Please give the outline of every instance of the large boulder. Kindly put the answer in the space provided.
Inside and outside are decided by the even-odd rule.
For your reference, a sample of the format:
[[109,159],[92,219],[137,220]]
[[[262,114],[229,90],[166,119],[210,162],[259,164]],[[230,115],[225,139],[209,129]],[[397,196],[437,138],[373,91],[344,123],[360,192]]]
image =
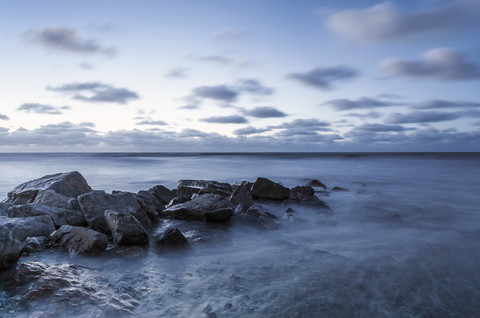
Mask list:
[[168,246],[181,246],[189,244],[186,238],[181,232],[178,228],[170,228],[159,234],[153,237],[153,240],[156,245],[165,247]]
[[67,203],[70,198],[75,198],[82,194],[93,191],[79,172],[73,171],[74,172],[60,173],[52,175],[48,175],[41,178],[29,181],[21,184],[8,193],[8,198],[7,202],[15,204],[41,203],[41,204],[50,206],[66,208],[68,207]]
[[122,192],[123,193],[108,194],[103,191],[92,191],[78,197],[78,201],[87,221],[88,225],[95,230],[107,234],[110,232],[109,228],[105,220],[105,211],[110,210],[132,214],[143,225],[145,229],[149,230],[152,224],[145,212],[138,203],[135,194]]
[[187,202],[175,205],[172,206],[164,210],[163,215],[168,218],[184,220],[185,219],[213,222],[222,222],[228,220],[233,214],[233,209],[234,207],[227,198],[217,194],[203,194]]
[[217,181],[207,180],[179,180],[177,186],[177,196],[182,196],[182,195],[190,197],[195,193],[202,194],[209,193],[218,194],[227,197],[231,195],[234,189],[230,184],[226,183],[222,183]]
[[155,196],[146,191],[139,191],[136,195],[137,201],[140,206],[145,212],[150,219],[153,225],[158,221],[158,216],[162,213],[165,207]]
[[52,241],[60,246],[65,247],[69,250],[70,253],[95,252],[104,252],[108,244],[108,238],[105,234],[86,228],[67,225],[63,225],[56,231],[50,234]]
[[105,210],[105,219],[108,226],[112,234],[112,236],[116,245],[147,245],[149,241],[147,232],[143,226],[132,214],[119,212],[110,210]]
[[288,199],[290,195],[290,190],[287,188],[266,178],[258,177],[252,187],[252,195],[254,199],[267,200],[281,200]]
[[323,188],[325,191],[327,188],[327,186],[325,185],[320,181],[316,179],[311,179],[313,180],[309,180],[305,185],[313,188]]
[[232,204],[236,206],[241,205],[246,208],[250,207],[253,203],[252,197],[252,193],[247,186],[247,184],[243,183],[242,182],[235,190],[231,195],[229,199]]
[[154,196],[161,204],[165,205],[169,203],[175,196],[176,195],[172,191],[165,187],[161,185],[157,185],[148,190],[148,192]]
[[191,198],[194,194],[198,194],[201,190],[203,188],[199,187],[182,185],[177,188],[176,195],[178,197],[186,197]]
[[306,205],[316,206],[317,207],[329,209],[328,205],[317,197],[313,188],[309,186],[298,186],[290,189],[290,195],[289,200],[298,203]]
[[6,215],[6,213],[9,207],[13,206],[13,204],[11,203],[0,202],[0,216],[2,215]]
[[82,212],[80,211],[42,205],[33,203],[34,204],[20,205],[15,205],[8,208],[7,213],[8,217],[26,217],[43,215],[47,215],[51,217],[54,224],[57,228],[61,227],[63,225],[84,226],[87,224],[84,216]]
[[20,256],[25,246],[27,237],[47,236],[55,230],[54,224],[49,216],[43,215],[42,216],[19,218],[14,218],[0,217],[0,270],[3,270],[12,267],[16,262]]

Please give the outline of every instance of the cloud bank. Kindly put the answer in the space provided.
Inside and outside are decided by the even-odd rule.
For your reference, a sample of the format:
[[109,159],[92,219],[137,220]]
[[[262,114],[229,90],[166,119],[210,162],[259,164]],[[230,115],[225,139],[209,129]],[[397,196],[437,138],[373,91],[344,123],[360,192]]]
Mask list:
[[19,111],[23,111],[28,113],[47,114],[52,115],[56,115],[63,114],[63,110],[67,110],[71,108],[68,106],[62,106],[58,107],[44,104],[34,103],[25,103],[16,109]]
[[139,99],[138,93],[125,88],[118,88],[111,85],[99,82],[85,82],[83,83],[74,83],[66,84],[54,87],[48,85],[47,89],[51,91],[57,92],[70,97],[73,99],[85,102],[94,103],[110,103],[125,104],[132,100]]
[[308,86],[321,90],[328,90],[333,88],[334,83],[343,82],[350,80],[359,76],[359,73],[354,69],[349,67],[343,66],[336,66],[332,67],[323,67],[316,68],[306,72],[300,73],[290,73],[288,77],[301,83]]

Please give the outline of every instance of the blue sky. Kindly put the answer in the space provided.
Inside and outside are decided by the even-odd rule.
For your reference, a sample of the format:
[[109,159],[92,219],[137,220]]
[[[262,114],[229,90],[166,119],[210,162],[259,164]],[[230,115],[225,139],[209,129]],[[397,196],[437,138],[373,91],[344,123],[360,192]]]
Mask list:
[[203,1],[6,1],[0,0],[0,23],[2,44],[0,86],[0,151],[336,151],[480,151],[480,0],[370,1],[287,1],[283,0]]

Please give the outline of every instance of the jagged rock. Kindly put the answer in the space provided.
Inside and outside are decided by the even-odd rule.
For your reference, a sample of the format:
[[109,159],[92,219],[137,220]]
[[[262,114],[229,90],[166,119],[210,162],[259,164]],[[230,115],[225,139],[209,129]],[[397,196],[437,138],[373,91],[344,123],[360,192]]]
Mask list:
[[163,215],[168,218],[177,219],[188,219],[213,222],[221,222],[225,221],[233,215],[233,206],[229,200],[218,194],[202,194],[196,198],[184,203],[174,205],[164,210]]
[[67,203],[67,208],[72,210],[81,211],[81,208],[79,204],[78,199],[74,198],[71,198]]
[[11,284],[20,285],[29,283],[39,278],[42,273],[47,269],[47,266],[42,263],[38,262],[27,262],[29,263],[24,263],[19,266],[15,273],[10,279]]
[[181,232],[178,228],[172,228],[168,229],[162,233],[153,237],[153,241],[158,245],[163,246],[173,246],[184,245],[188,244],[188,242],[186,238]]
[[202,188],[198,187],[191,186],[187,186],[181,185],[183,186],[178,187],[176,193],[177,197],[182,197],[182,196],[190,198],[195,194],[198,194]]
[[340,187],[336,186],[332,188],[332,191],[348,191],[348,190],[342,187]]
[[177,195],[167,188],[161,185],[157,185],[148,190],[149,193],[159,200],[161,204],[165,205],[169,203],[169,202]]
[[229,199],[232,204],[236,206],[241,204],[242,206],[247,208],[251,206],[253,203],[252,196],[252,192],[248,189],[246,184],[240,184],[235,190],[232,194]]
[[289,189],[285,187],[266,178],[259,177],[255,182],[252,187],[252,193],[253,199],[276,200],[281,200],[289,198],[290,193]]
[[0,217],[0,270],[3,270],[12,267],[16,262],[20,256],[26,244],[27,237],[47,236],[55,230],[54,224],[49,216],[43,215],[42,216],[19,218],[14,218]]
[[223,183],[215,181],[208,181],[204,187],[200,190],[199,194],[212,193],[221,195],[225,197],[230,197],[232,194],[234,190],[232,186],[231,185],[227,183]]
[[290,196],[289,200],[292,201],[307,205],[310,205],[328,209],[329,207],[321,200],[317,197],[315,196],[315,192],[313,188],[309,186],[299,186],[292,188],[290,191]]
[[63,225],[56,231],[50,234],[52,241],[57,244],[68,249],[70,253],[93,252],[98,252],[105,251],[108,244],[108,238],[105,234],[83,227],[76,227],[68,225]]
[[190,201],[191,197],[181,196],[180,197],[176,197],[171,200],[166,206],[166,208],[168,208],[172,206]]
[[280,227],[280,222],[278,218],[271,213],[266,211],[261,205],[255,204],[243,212],[241,212],[235,215],[236,218],[247,222],[256,225],[269,229],[276,229]]
[[2,215],[6,215],[6,213],[9,207],[13,206],[13,204],[11,203],[0,202],[0,216]]
[[313,179],[309,181],[304,185],[307,186],[315,188],[323,188],[325,191],[327,188],[327,186],[323,184],[323,183],[316,179]]
[[116,245],[148,245],[148,236],[146,231],[141,222],[136,219],[132,214],[123,212],[119,212],[111,210],[105,210],[105,219],[108,226],[112,234],[112,236]]
[[152,224],[156,224],[159,216],[163,211],[165,207],[159,200],[147,191],[139,191],[136,195],[137,201],[140,206],[145,212],[149,218]]
[[35,204],[19,205],[15,205],[10,207],[7,211],[7,215],[10,217],[26,217],[43,215],[47,215],[51,217],[56,229],[63,225],[84,226],[87,224],[84,216],[82,212],[80,211],[42,205],[34,203]]
[[21,184],[8,193],[8,202],[15,204],[41,203],[45,205],[66,208],[69,198],[75,198],[82,194],[92,191],[92,190],[81,174],[76,171],[65,173],[60,173],[52,175],[48,175],[41,178],[29,181]]
[[106,234],[110,231],[105,220],[105,211],[110,210],[132,214],[138,221],[140,221],[144,228],[148,230],[151,228],[151,221],[144,211],[138,203],[135,195],[131,193],[124,193],[108,194],[103,191],[92,191],[78,197],[78,201],[87,221],[88,225],[95,230]]

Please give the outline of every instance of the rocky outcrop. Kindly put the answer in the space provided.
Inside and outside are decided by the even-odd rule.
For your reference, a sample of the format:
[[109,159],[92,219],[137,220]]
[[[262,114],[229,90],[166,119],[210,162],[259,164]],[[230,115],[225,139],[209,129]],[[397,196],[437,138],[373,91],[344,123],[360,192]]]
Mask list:
[[328,209],[329,208],[323,201],[316,197],[315,192],[313,188],[309,186],[298,186],[290,189],[290,197],[288,202],[297,203]]
[[240,211],[235,214],[235,218],[254,225],[269,229],[276,229],[280,227],[280,223],[279,219],[275,215],[271,213],[266,211],[262,205],[254,204],[249,208],[245,211]]
[[163,204],[161,204],[159,200],[147,191],[139,191],[136,195],[137,201],[142,209],[146,214],[150,220],[152,224],[156,224],[158,220],[159,214],[160,216],[164,209],[165,208]]
[[161,204],[165,205],[169,203],[176,195],[172,191],[165,187],[161,185],[157,185],[148,190],[148,192],[156,198]]
[[288,199],[290,195],[290,190],[287,188],[266,178],[258,177],[252,187],[252,193],[253,199],[268,200],[279,200]]
[[201,187],[187,186],[182,185],[178,187],[176,193],[177,197],[184,197],[191,198],[194,194],[198,194],[202,188]]
[[316,179],[313,179],[309,181],[304,185],[307,186],[315,188],[323,188],[325,191],[327,188],[327,186],[323,184],[323,183]]
[[110,231],[105,220],[105,210],[111,210],[130,214],[140,221],[144,228],[148,230],[151,228],[151,221],[144,211],[138,203],[135,195],[131,193],[124,193],[108,194],[103,191],[92,191],[78,197],[78,201],[89,226],[95,230],[106,234]]
[[235,190],[231,195],[229,199],[230,201],[234,206],[241,205],[246,209],[248,209],[253,203],[252,196],[252,192],[248,189],[246,184],[242,183]]
[[112,234],[113,240],[116,245],[147,245],[149,241],[148,239],[148,235],[143,225],[133,215],[129,213],[121,212],[110,210],[105,210],[105,217],[106,223]]
[[92,190],[80,173],[73,171],[74,172],[60,173],[52,175],[48,175],[41,178],[29,181],[21,184],[8,193],[8,203],[18,204],[38,203],[55,207],[68,208],[67,203],[70,198],[75,198],[82,194],[92,191]]
[[64,225],[54,232],[50,234],[52,241],[59,246],[66,247],[70,253],[95,252],[104,252],[108,244],[108,238],[105,234],[86,228],[67,225]]
[[50,216],[56,228],[58,228],[63,225],[84,226],[87,224],[84,216],[81,211],[66,209],[55,207],[47,206],[33,203],[35,204],[20,205],[16,205],[9,207],[6,214],[10,217],[29,217],[33,216],[46,215]]
[[172,206],[190,201],[191,198],[189,197],[184,196],[180,196],[178,197],[174,197],[166,206],[166,208],[168,208]]
[[208,193],[218,194],[225,197],[230,197],[232,194],[234,190],[232,186],[231,185],[227,183],[223,183],[215,181],[208,181],[204,187],[200,190],[199,194],[203,194]]
[[171,228],[166,230],[162,233],[153,237],[153,241],[156,245],[165,247],[166,246],[183,246],[188,244],[188,241],[178,228]]
[[0,202],[0,216],[5,215],[6,215],[6,213],[9,207],[13,206],[13,204],[11,203]]
[[203,194],[187,202],[175,205],[165,209],[163,215],[168,218],[184,220],[195,220],[213,222],[222,222],[228,220],[233,214],[233,206],[227,198],[217,194]]
[[177,186],[177,197],[182,195],[190,197],[195,193],[202,194],[210,193],[217,194],[227,197],[231,195],[234,189],[230,184],[226,183],[222,183],[217,181],[207,180],[179,180]]

